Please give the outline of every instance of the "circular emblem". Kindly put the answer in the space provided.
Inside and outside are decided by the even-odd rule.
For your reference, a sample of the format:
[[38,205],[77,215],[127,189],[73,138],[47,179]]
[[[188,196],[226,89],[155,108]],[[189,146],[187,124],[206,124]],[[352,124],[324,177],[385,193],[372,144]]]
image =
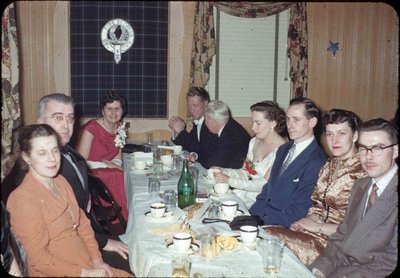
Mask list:
[[114,53],[114,61],[118,64],[121,59],[121,54],[125,52],[133,45],[134,39],[134,31],[129,23],[122,19],[112,19],[103,26],[101,33],[101,40],[104,47],[109,51]]

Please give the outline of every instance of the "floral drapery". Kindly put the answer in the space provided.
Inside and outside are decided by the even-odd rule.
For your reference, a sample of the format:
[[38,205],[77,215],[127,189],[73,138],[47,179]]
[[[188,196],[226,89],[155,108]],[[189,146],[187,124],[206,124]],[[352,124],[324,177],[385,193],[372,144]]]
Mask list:
[[290,18],[288,34],[288,44],[287,54],[290,61],[291,93],[295,96],[301,96],[306,95],[307,88],[308,58],[307,53],[308,49],[306,7],[306,3],[280,2],[271,3],[269,2],[197,2],[194,26],[194,40],[192,50],[191,75],[191,85],[205,87],[209,78],[209,69],[212,62],[212,58],[215,53],[215,32],[213,22],[213,6],[224,12],[234,16],[250,18],[263,17],[270,16],[290,8]]
[[208,83],[210,67],[212,62],[212,58],[215,54],[215,34],[214,25],[213,8],[210,2],[202,2],[198,1],[196,5],[196,10],[195,14],[193,35],[194,39],[192,46],[191,66],[190,73],[190,83],[192,86],[203,87]]
[[19,91],[19,74],[18,53],[17,34],[15,16],[15,8],[14,2],[7,6],[2,15],[2,59],[1,63],[2,85],[2,148],[1,152],[2,156],[1,161],[1,181],[15,163],[15,155],[13,155],[13,151],[14,147],[12,138],[14,130],[21,125],[21,117]]
[[306,3],[296,3],[290,10],[290,14],[287,46],[288,44],[287,54],[290,61],[290,66],[289,75],[291,79],[291,90],[292,96],[296,97],[307,96],[308,76],[308,41],[307,28]]

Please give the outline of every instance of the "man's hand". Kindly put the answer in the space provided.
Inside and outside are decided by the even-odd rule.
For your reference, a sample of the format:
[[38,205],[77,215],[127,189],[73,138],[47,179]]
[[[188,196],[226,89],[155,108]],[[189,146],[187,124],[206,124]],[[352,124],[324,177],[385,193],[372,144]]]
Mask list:
[[116,252],[120,255],[125,259],[127,259],[128,253],[128,246],[122,242],[120,241],[109,239],[108,240],[106,245],[103,249],[103,250],[112,252]]
[[174,131],[175,135],[179,134],[181,131],[185,129],[185,124],[184,120],[178,117],[174,116],[169,120],[168,125],[173,131]]

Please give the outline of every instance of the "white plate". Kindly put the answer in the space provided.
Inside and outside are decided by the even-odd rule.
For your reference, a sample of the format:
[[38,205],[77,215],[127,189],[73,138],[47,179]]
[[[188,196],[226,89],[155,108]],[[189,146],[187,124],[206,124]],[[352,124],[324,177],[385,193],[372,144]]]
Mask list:
[[195,243],[192,243],[190,248],[186,251],[181,251],[177,250],[174,244],[172,243],[168,245],[167,248],[175,252],[177,252],[181,254],[186,254],[188,255],[196,253],[199,251],[199,245]]
[[241,237],[238,237],[239,245],[241,245],[244,249],[251,250],[255,250],[257,249],[257,245],[260,240],[262,240],[261,238],[257,237],[255,242],[251,243],[243,243],[240,238]]
[[162,217],[158,218],[152,217],[151,212],[149,211],[145,213],[145,218],[148,222],[157,223],[161,223],[171,221],[174,217],[173,212],[169,213],[168,212]]
[[234,193],[233,192],[230,188],[227,193],[223,194],[219,194],[214,191],[214,189],[212,189],[210,193],[210,195],[220,198],[224,198],[229,196]]
[[230,216],[224,215],[226,214],[222,211],[220,211],[220,213],[219,218],[225,220],[231,221],[234,217],[239,216],[244,214],[244,212],[242,210],[238,209],[235,214],[234,216]]

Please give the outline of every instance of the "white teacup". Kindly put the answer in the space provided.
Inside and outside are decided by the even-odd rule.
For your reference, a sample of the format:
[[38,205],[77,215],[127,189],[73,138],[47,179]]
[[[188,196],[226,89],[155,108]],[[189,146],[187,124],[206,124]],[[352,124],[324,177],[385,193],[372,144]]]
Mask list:
[[173,242],[175,247],[178,251],[183,252],[188,251],[191,246],[191,234],[183,232],[180,232],[173,235]]
[[136,160],[135,159],[134,164],[135,169],[140,170],[144,170],[146,166],[146,162],[142,160]]
[[257,238],[258,233],[258,229],[256,226],[246,225],[245,225],[240,227],[240,234],[242,242],[246,244],[251,244],[255,242]]
[[156,218],[160,218],[163,217],[166,211],[166,205],[163,203],[152,203],[150,206],[151,212],[151,216]]
[[215,184],[214,185],[214,191],[218,194],[226,194],[228,192],[229,188],[229,184],[227,183],[217,183]]
[[173,161],[172,155],[161,155],[160,160],[161,158],[162,163],[166,166],[171,166]]
[[238,203],[235,201],[225,201],[221,203],[222,210],[225,215],[229,217],[235,216],[238,208]]
[[178,155],[182,152],[183,148],[181,145],[175,145],[174,147],[173,145],[174,155]]

